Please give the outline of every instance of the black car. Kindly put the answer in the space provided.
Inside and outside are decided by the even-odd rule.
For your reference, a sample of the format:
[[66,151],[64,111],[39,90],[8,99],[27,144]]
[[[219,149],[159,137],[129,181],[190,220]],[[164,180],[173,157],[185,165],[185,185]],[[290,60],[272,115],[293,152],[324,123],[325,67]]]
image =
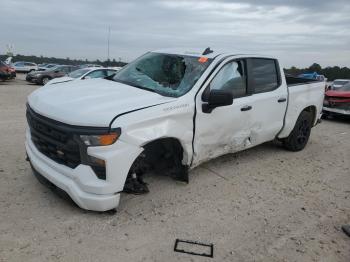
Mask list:
[[59,65],[61,66],[56,66],[48,69],[44,71],[36,71],[29,73],[26,77],[26,81],[33,83],[45,85],[46,83],[52,79],[64,76],[77,69],[79,68],[77,66],[65,65]]

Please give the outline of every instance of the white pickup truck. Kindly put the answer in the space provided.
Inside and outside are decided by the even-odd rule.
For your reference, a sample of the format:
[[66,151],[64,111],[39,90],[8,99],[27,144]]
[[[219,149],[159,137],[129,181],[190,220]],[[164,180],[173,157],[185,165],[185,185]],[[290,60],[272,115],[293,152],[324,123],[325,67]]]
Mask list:
[[91,79],[79,82],[69,82],[46,86],[36,90],[28,97],[27,108],[27,119],[28,123],[25,146],[29,160],[37,177],[65,191],[83,209],[102,211],[114,209],[118,206],[121,192],[144,193],[148,191],[147,186],[142,179],[143,173],[150,172],[169,175],[177,179],[188,182],[188,171],[203,162],[221,155],[247,149],[273,139],[281,140],[286,149],[293,151],[303,150],[308,141],[312,127],[317,124],[321,115],[325,82],[286,77],[277,59],[268,56],[254,55],[220,54],[207,48],[204,52],[189,52],[181,50],[172,50],[149,52],[124,67],[117,73],[108,79]]

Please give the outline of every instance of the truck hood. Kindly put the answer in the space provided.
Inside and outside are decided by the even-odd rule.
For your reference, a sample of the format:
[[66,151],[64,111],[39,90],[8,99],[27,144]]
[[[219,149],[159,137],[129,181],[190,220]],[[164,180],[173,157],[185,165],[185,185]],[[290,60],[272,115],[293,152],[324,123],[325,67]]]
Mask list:
[[41,115],[60,122],[73,125],[86,126],[107,127],[115,116],[133,110],[164,103],[170,102],[175,100],[175,98],[161,96],[159,94],[120,83],[103,79],[88,79],[90,80],[65,82],[55,85],[49,85],[38,89],[28,96],[28,103],[32,110]]
[[329,90],[326,92],[326,96],[333,97],[339,97],[350,98],[350,91],[339,91],[333,90]]

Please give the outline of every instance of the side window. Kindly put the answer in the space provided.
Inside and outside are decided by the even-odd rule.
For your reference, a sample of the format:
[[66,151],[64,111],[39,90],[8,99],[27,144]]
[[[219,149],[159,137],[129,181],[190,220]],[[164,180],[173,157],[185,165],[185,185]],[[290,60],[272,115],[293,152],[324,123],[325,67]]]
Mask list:
[[254,87],[255,93],[260,93],[267,92],[271,91],[275,89],[279,86],[277,67],[275,60],[271,59],[263,59],[257,58],[255,59],[251,59],[251,73],[250,78],[251,82]]
[[213,79],[210,84],[210,89],[223,90],[227,90],[232,92],[234,98],[242,97],[247,94],[246,81],[244,70],[244,61],[232,61],[223,66],[218,73]]
[[110,76],[116,73],[116,71],[114,70],[107,70],[106,72],[108,77],[109,76]]
[[93,78],[102,78],[106,76],[104,71],[102,70],[96,70],[92,72],[87,75],[88,77]]
[[66,74],[70,72],[70,71],[69,67],[62,67],[60,71]]

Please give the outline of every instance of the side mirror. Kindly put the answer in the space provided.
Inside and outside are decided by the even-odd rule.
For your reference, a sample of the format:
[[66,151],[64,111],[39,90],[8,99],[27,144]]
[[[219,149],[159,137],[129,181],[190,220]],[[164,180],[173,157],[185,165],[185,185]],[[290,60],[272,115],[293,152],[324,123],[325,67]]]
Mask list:
[[86,76],[82,79],[86,80],[84,79],[91,79],[91,77],[89,76]]
[[233,101],[233,97],[232,92],[225,90],[217,90],[213,89],[215,90],[210,90],[210,91],[207,98],[207,103],[203,103],[202,106],[202,111],[205,113],[211,113],[214,108],[218,107],[232,105]]

